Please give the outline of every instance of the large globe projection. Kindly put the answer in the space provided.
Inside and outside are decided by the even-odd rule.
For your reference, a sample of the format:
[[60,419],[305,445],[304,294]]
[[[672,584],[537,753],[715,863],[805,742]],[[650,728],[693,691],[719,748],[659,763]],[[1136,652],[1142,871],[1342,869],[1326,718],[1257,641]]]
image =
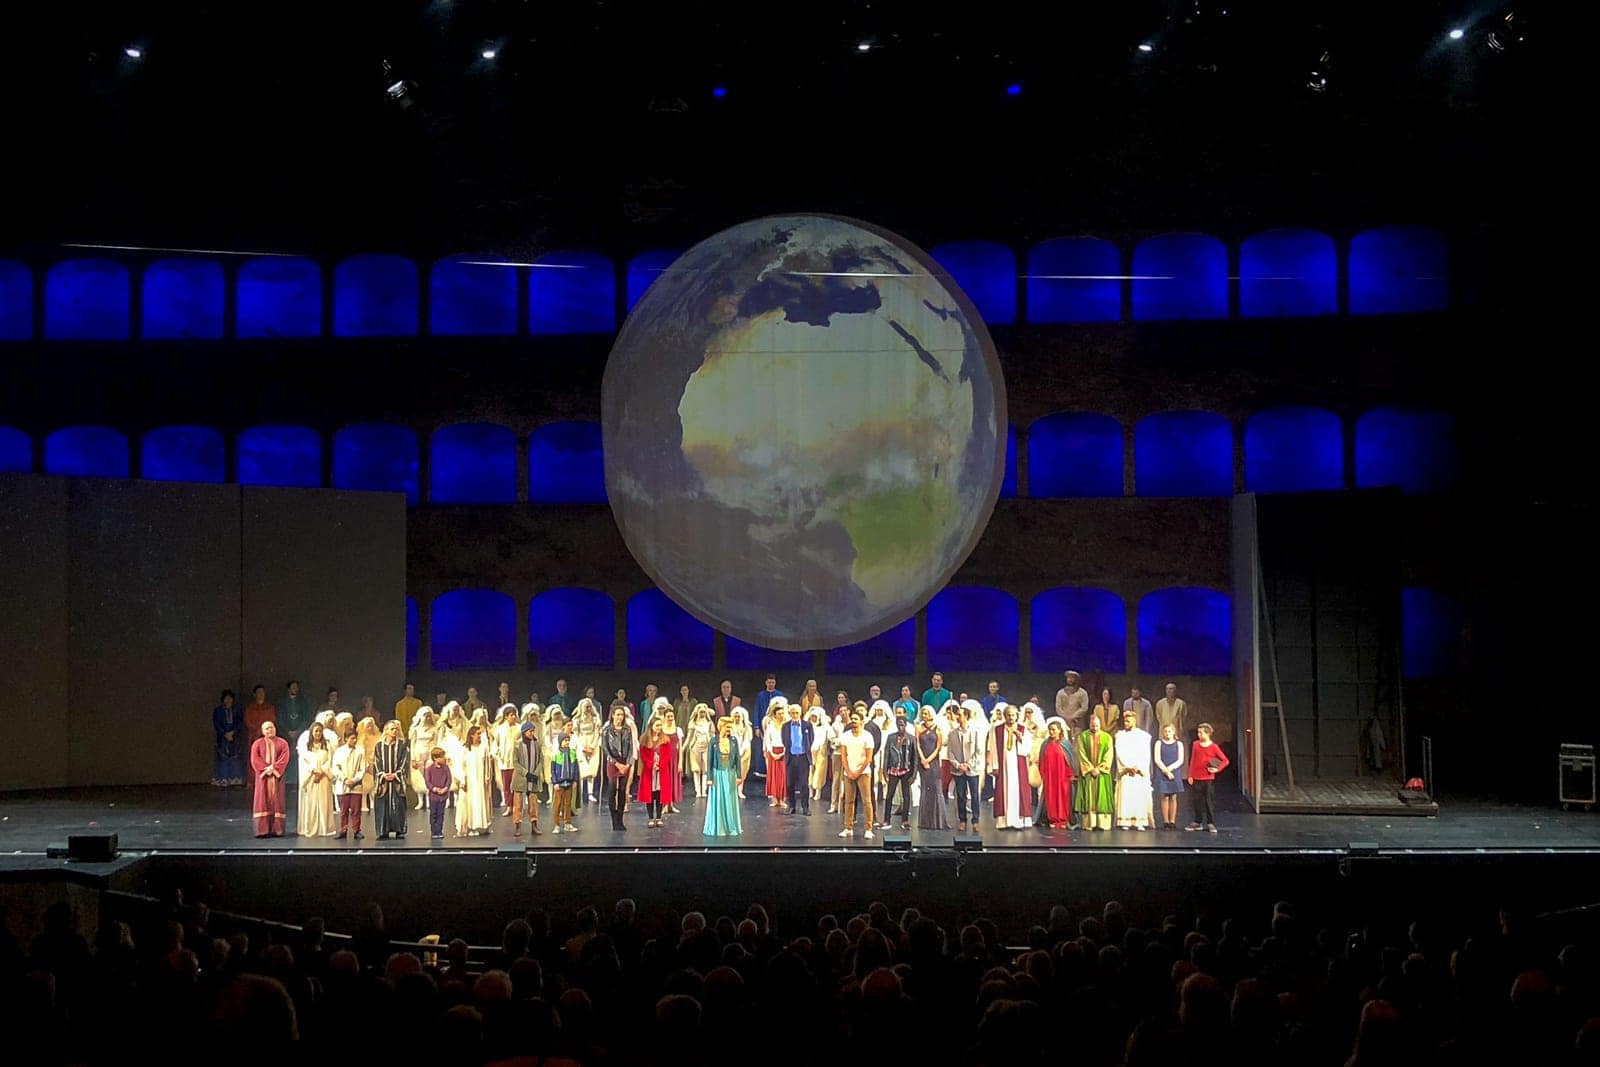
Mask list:
[[966,559],[991,515],[1005,469],[1005,388],[991,339],[971,302],[929,255],[893,234],[859,221],[820,215],[764,217],[729,228],[689,249],[653,282],[629,315],[609,356],[602,393],[605,477],[609,499],[625,542],[645,571],[670,597],[700,620],[746,642],[781,650],[829,648],[873,637],[919,611]]

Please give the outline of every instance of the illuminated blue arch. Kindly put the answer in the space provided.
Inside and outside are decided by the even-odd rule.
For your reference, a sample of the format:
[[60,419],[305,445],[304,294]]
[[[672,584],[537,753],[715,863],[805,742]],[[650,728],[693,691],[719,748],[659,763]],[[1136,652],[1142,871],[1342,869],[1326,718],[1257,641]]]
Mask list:
[[237,466],[237,482],[242,485],[316,488],[322,485],[322,442],[319,433],[307,427],[288,425],[263,425],[243,430],[236,438]]
[[1309,229],[1275,229],[1250,236],[1240,246],[1240,314],[1246,317],[1314,316],[1336,314],[1338,305],[1337,282],[1337,254],[1334,240],[1328,235]]
[[0,473],[27,473],[33,471],[33,449],[31,437],[25,432],[14,427],[0,426]]
[[[864,675],[907,675],[915,669],[915,619],[911,618],[878,635],[859,642],[833,648],[826,652],[825,662],[828,673]],[[891,685],[884,687],[897,693],[897,687]]]
[[33,337],[33,278],[31,269],[24,263],[11,260],[0,260],[0,340],[27,340]]
[[1461,604],[1453,598],[1435,590],[1419,587],[1407,587],[1402,593],[1403,675],[1408,681],[1449,677],[1460,673],[1463,660],[1465,614]]
[[335,268],[334,334],[343,337],[372,336],[411,336],[417,334],[418,316],[418,271],[415,263],[403,256],[384,254],[362,254],[347,258]]
[[[1231,598],[1225,593],[1201,587],[1173,587],[1154,591],[1142,598],[1137,608],[1139,653],[1138,670],[1143,675],[1226,675],[1231,673]],[[1159,691],[1160,685],[1152,684],[1148,688]]]
[[529,647],[535,658],[534,666],[539,669],[558,667],[584,667],[610,670],[615,666],[615,615],[613,599],[604,592],[586,588],[557,588],[544,591],[533,598],[529,606]]
[[1034,323],[1085,322],[1116,322],[1122,318],[1122,277],[1125,273],[1121,250],[1112,242],[1093,237],[1068,237],[1044,241],[1030,249],[1027,262],[1027,319]]
[[236,283],[235,335],[239,338],[315,337],[321,335],[323,306],[322,271],[318,263],[306,258],[273,256],[248,260],[240,267]]
[[1124,496],[1124,432],[1120,421],[1108,415],[1085,412],[1060,412],[1042,417],[1031,425],[1028,436],[1028,449],[1030,476],[1029,497],[1034,498],[1118,497]]
[[1149,238],[1135,247],[1133,258],[1133,316],[1135,320],[1210,319],[1226,318],[1228,311],[1228,255],[1225,245],[1214,236],[1196,233],[1172,233]]
[[930,249],[930,255],[949,272],[950,276],[971,300],[987,324],[1013,324],[1017,317],[1017,264],[1014,252],[1003,244],[986,240],[965,240],[944,243]]
[[141,329],[143,337],[153,339],[219,339],[223,333],[224,280],[221,264],[213,260],[183,257],[157,260],[147,265],[143,275]]
[[405,598],[405,659],[407,671],[412,670],[417,666],[419,659],[420,635],[419,604],[415,597],[408,595]]
[[528,272],[528,329],[531,334],[573,334],[610,333],[616,329],[616,267],[610,259],[597,253],[584,251],[566,251],[547,254],[538,258]]
[[682,253],[682,249],[651,249],[639,253],[628,264],[626,272],[626,288],[627,310],[631,311],[652,283],[674,263]]
[[634,595],[627,604],[628,669],[710,669],[713,661],[713,636],[711,628],[693,617],[657,589],[648,589]]
[[59,263],[50,268],[46,277],[45,336],[51,339],[80,340],[123,340],[129,337],[130,307],[130,281],[127,267],[114,261],[99,259],[77,259]]
[[226,459],[224,439],[220,431],[212,427],[192,425],[173,425],[150,430],[143,437],[140,452],[140,472],[142,478],[149,480],[217,483],[226,481]]
[[1355,444],[1357,485],[1363,488],[1397,486],[1409,494],[1448,493],[1458,486],[1459,470],[1454,417],[1448,413],[1434,410],[1383,407],[1366,412],[1357,420]]
[[495,257],[467,255],[440,259],[432,265],[429,282],[429,332],[434,335],[459,336],[513,335],[517,330],[518,279],[515,266],[487,264]]
[[1342,423],[1337,414],[1320,408],[1303,406],[1284,406],[1264,410],[1249,417],[1244,435],[1246,492],[1265,493],[1334,490],[1344,488],[1344,443]]
[[529,494],[530,502],[570,504],[599,504],[607,501],[605,485],[600,423],[591,421],[570,421],[545,424],[535,429],[530,436],[528,447]]
[[1350,242],[1348,261],[1349,309],[1352,314],[1384,314],[1441,311],[1449,306],[1449,256],[1445,239],[1439,231],[1426,226],[1396,225],[1377,228],[1356,235]]
[[435,598],[430,612],[431,670],[440,671],[482,668],[510,668],[516,665],[516,607],[512,596],[494,590],[469,588],[450,591]]
[[418,435],[411,428],[395,424],[368,423],[345,426],[334,435],[333,484],[337,489],[406,493],[408,504],[416,504],[419,500],[418,480],[419,450]]
[[435,430],[430,442],[430,501],[442,504],[494,504],[515,503],[517,499],[517,441],[512,429],[495,424],[474,422],[448,425]]
[[44,459],[45,474],[123,478],[130,476],[129,440],[121,431],[105,426],[80,425],[62,428],[50,434],[45,440]]
[[744,671],[810,672],[814,656],[809,651],[786,651],[774,650],[748,643],[731,636],[726,636],[726,665],[729,670]]
[[930,602],[927,609],[928,658],[931,669],[945,672],[975,670],[1002,672],[1019,670],[1019,610],[1016,598],[1000,589],[981,586],[950,586],[938,593]]
[[1228,422],[1222,415],[1200,411],[1172,411],[1153,414],[1139,421],[1135,428],[1135,489],[1138,496],[1231,496],[1233,491],[1233,434]]
[[1126,608],[1122,598],[1106,589],[1059,587],[1041,592],[1032,599],[1030,613],[1032,663],[1035,672],[1060,674],[1069,668],[1083,672],[1102,671],[1117,674],[1126,672],[1127,628]]

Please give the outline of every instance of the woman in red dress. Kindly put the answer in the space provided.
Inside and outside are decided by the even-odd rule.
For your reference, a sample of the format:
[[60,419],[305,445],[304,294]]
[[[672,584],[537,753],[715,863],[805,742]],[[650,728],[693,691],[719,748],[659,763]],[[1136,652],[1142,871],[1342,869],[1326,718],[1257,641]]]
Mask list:
[[762,744],[766,755],[767,771],[765,791],[771,807],[784,806],[788,804],[786,751],[783,735],[783,724],[787,722],[787,701],[780,696],[772,700],[764,719]]
[[1041,781],[1041,803],[1047,828],[1067,829],[1072,819],[1072,782],[1073,774],[1066,735],[1064,719],[1053,717],[1047,722],[1047,736],[1041,747],[1039,758],[1039,766]]
[[640,743],[640,755],[638,800],[646,805],[649,819],[648,825],[652,827],[662,826],[665,809],[678,799],[677,749],[675,736],[666,733],[663,716],[653,716]]

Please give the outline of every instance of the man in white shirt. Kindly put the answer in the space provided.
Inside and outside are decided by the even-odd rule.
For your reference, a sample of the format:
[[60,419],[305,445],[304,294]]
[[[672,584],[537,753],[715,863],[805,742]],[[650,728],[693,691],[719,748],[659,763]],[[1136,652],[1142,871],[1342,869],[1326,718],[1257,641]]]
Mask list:
[[873,757],[873,743],[871,735],[864,729],[864,715],[860,710],[852,709],[849,716],[849,728],[839,741],[840,761],[843,780],[844,806],[844,828],[838,836],[845,838],[853,836],[856,807],[858,802],[863,805],[865,830],[863,838],[873,839],[874,812],[870,770]]
[[360,841],[364,836],[362,832],[361,787],[365,769],[365,754],[356,732],[347,733],[332,758],[331,769],[335,798],[340,814],[340,829],[337,837],[342,840],[346,838],[353,822],[353,838]]

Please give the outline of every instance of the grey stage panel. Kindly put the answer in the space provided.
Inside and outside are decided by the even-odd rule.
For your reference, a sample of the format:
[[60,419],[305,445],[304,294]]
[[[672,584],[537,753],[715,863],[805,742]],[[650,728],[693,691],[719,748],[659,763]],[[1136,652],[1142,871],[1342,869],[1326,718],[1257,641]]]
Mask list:
[[25,744],[15,732],[9,744],[0,745],[0,789],[27,789],[61,785],[68,777],[68,594],[67,481],[57,478],[41,478],[26,474],[0,474],[0,606],[0,673],[14,726],[26,721],[38,728],[28,730]]
[[239,673],[239,493],[237,486],[77,478],[70,480],[70,672],[69,784],[155,784],[209,780],[214,745],[210,713],[221,687],[234,687]]

